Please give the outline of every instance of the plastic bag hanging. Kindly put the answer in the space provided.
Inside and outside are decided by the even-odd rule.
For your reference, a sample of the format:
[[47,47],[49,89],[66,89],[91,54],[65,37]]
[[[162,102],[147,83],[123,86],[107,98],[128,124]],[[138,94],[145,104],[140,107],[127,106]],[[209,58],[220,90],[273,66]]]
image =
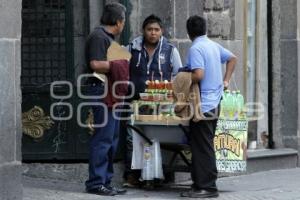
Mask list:
[[164,179],[162,165],[162,158],[161,154],[160,145],[158,141],[154,139],[153,141],[152,139],[153,144],[151,145],[150,145],[147,143],[144,144],[143,155],[143,163],[142,176],[142,180],[153,180],[154,178],[159,179]]
[[144,144],[143,153],[143,163],[142,176],[142,180],[152,180],[154,179],[153,168],[153,161],[152,163],[153,154],[152,145],[148,144],[150,143],[146,143]]
[[154,178],[160,179],[164,179],[163,171],[162,166],[162,158],[161,154],[160,143],[156,140],[154,140],[152,145],[154,154],[152,161],[153,161],[154,173]]

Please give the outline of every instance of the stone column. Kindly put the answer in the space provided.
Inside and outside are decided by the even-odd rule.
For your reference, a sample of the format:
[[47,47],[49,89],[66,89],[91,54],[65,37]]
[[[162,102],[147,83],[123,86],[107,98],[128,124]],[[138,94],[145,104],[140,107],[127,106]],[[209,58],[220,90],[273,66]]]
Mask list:
[[297,26],[297,0],[290,0],[286,1],[280,1],[281,23],[281,48],[280,46],[281,54],[281,74],[282,78],[281,82],[282,90],[282,101],[280,106],[281,112],[281,120],[282,126],[283,142],[286,147],[297,149],[298,147],[297,135],[298,123],[298,86],[299,88],[297,73],[298,75],[298,65],[299,57],[298,59]]
[[89,0],[89,15],[90,31],[91,31],[97,26],[99,26],[100,22],[100,18],[102,14],[104,2],[104,0]]
[[21,0],[16,0],[12,1],[1,1],[0,6],[0,73],[0,135],[0,200],[22,199],[21,167],[21,100],[20,80],[21,66],[21,58],[20,53],[21,49],[20,45],[21,31],[21,6],[22,8]]
[[[300,1],[297,1],[297,16],[298,14],[297,20],[298,18],[297,28],[298,32],[297,30],[298,35],[297,33],[298,52],[298,85],[297,83],[298,87],[298,134],[297,132],[298,140],[298,154],[300,154],[300,86],[299,88],[300,80],[299,82],[300,78]],[[298,158],[298,167],[300,162]]]
[[[77,81],[77,77],[81,74],[85,73],[86,71],[85,50],[85,44],[86,38],[90,30],[90,28],[94,29],[94,26],[99,25],[99,21],[100,17],[99,18],[94,15],[93,15],[95,19],[94,19],[90,23],[90,19],[86,18],[93,16],[90,14],[89,16],[88,11],[90,7],[90,9],[93,7],[93,12],[94,12],[98,10],[99,13],[101,8],[103,7],[96,4],[94,7],[89,5],[91,4],[85,0],[77,0],[73,2],[73,19],[74,23],[73,25],[74,47],[74,56],[75,78],[75,84]],[[88,25],[92,25],[89,28]],[[97,3],[99,2],[101,1],[97,1]]]
[[259,118],[257,122],[257,139],[258,147],[267,147],[263,146],[262,135],[269,132],[268,127],[268,69],[268,54],[268,50],[267,45],[268,47],[267,28],[267,2],[268,1],[264,0],[257,1],[258,5],[257,16],[258,20],[257,27],[257,48],[256,46],[257,54],[256,52],[257,60],[257,66],[256,73],[257,77],[256,82],[256,96],[257,102],[263,106],[263,111],[258,113]]
[[298,29],[297,28],[298,23],[297,14],[297,0],[292,0],[284,1],[276,0],[273,3],[273,31],[274,35],[273,40],[273,95],[273,124],[274,122],[273,130],[275,145],[275,147],[285,147],[298,149],[298,104],[298,90],[299,86],[298,79],[298,67],[299,61],[297,33]]
[[281,31],[280,26],[281,22],[280,13],[280,6],[279,4],[280,0],[274,0],[272,3],[272,29],[273,34],[272,43],[272,64],[273,62],[272,71],[272,76],[273,74],[272,83],[272,93],[268,95],[272,95],[273,103],[272,107],[273,109],[273,115],[271,120],[273,121],[273,138],[275,143],[275,147],[278,148],[283,147],[282,136],[282,130],[280,107],[281,97],[282,99],[281,92],[281,62],[280,39],[280,33]]

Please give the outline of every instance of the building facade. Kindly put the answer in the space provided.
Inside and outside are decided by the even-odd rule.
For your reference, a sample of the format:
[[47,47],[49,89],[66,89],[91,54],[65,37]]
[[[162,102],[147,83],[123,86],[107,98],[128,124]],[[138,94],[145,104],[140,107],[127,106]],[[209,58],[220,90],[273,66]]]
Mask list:
[[[250,147],[255,149],[270,148],[291,148],[299,151],[299,82],[299,28],[300,3],[295,0],[284,1],[278,0],[273,1],[261,0],[166,0],[162,3],[154,0],[130,0],[122,2],[129,8],[128,25],[126,32],[127,36],[131,39],[141,33],[141,25],[144,18],[153,13],[161,17],[165,25],[165,36],[178,47],[184,64],[187,50],[191,43],[186,33],[185,22],[188,17],[195,14],[205,16],[208,22],[208,36],[234,52],[238,56],[238,61],[231,85],[231,89],[237,89],[241,90],[248,104],[250,124],[248,137]],[[93,13],[90,9],[90,28],[94,27],[97,23],[98,10]],[[94,1],[90,0],[90,5],[94,5]]]
[[[77,79],[85,72],[84,48],[85,40],[88,34],[94,27],[98,26],[103,7],[109,0],[25,0],[21,1],[2,1],[0,8],[1,12],[0,33],[0,67],[1,71],[0,88],[1,135],[0,172],[0,194],[6,199],[21,199],[20,171],[21,161],[28,162],[36,161],[45,162],[86,161],[88,139],[91,133],[87,127],[79,127],[79,123],[86,125],[90,117],[88,108],[82,105],[88,101],[79,97],[86,90]],[[118,0],[128,8],[126,28],[119,41],[125,45],[133,38],[141,33],[141,25],[144,18],[152,13],[162,17],[165,27],[165,36],[177,46],[184,62],[187,50],[191,44],[186,32],[185,23],[188,17],[195,14],[205,16],[208,21],[208,36],[234,52],[239,59],[230,88],[241,90],[248,103],[250,113],[249,148],[258,149],[270,148],[275,149],[291,148],[299,153],[300,147],[299,127],[300,121],[300,89],[299,85],[300,71],[300,2],[296,0],[134,0]],[[125,138],[119,147],[122,152]]]
[[[299,2],[290,0],[283,3],[279,1],[253,0],[236,1],[232,0],[164,0],[163,3],[157,0],[120,0],[127,8],[127,23],[119,42],[125,45],[133,38],[141,33],[141,25],[145,17],[153,13],[161,17],[165,26],[164,34],[179,50],[184,64],[187,51],[191,44],[186,32],[185,24],[188,17],[195,14],[205,16],[208,22],[208,36],[234,52],[238,58],[238,63],[230,85],[231,90],[241,90],[246,100],[250,118],[248,139],[250,148],[254,149],[273,148],[287,148],[299,149],[299,101],[298,97],[299,37]],[[22,105],[23,119],[26,123],[23,127],[23,160],[46,160],[50,159],[67,160],[85,160],[87,151],[86,147],[90,131],[77,125],[80,123],[84,124],[89,119],[89,112],[87,107],[77,110],[86,100],[78,97],[84,90],[79,80],[80,75],[85,73],[84,44],[88,33],[98,26],[103,7],[109,0],[80,0],[34,1],[24,0],[22,12],[23,25],[22,34],[22,75],[21,79],[23,99]],[[35,112],[42,114],[43,124],[41,129],[36,128],[37,122],[28,120],[29,115]],[[54,81],[64,82],[52,85]],[[58,94],[53,97],[51,91]],[[81,116],[77,118],[79,111]]]

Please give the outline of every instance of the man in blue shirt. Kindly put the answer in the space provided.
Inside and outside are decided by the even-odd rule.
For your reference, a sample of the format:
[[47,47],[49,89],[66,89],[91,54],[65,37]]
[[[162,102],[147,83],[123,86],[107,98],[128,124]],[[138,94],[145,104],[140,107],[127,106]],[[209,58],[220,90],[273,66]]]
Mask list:
[[[224,88],[227,88],[237,60],[235,55],[217,43],[209,39],[206,35],[206,20],[199,16],[192,16],[187,21],[187,31],[189,36],[192,41],[192,45],[188,52],[187,59],[187,66],[193,73],[192,78],[194,82],[199,83],[201,102],[201,111],[204,115],[204,119],[198,122],[190,121],[190,127],[191,131],[190,140],[192,155],[192,167],[191,174],[193,182],[192,190],[181,194],[184,197],[198,198],[217,197],[218,195],[218,190],[216,185],[217,173],[215,153],[213,144],[219,111],[219,106]],[[226,69],[225,76],[222,78],[222,64],[226,64]]]

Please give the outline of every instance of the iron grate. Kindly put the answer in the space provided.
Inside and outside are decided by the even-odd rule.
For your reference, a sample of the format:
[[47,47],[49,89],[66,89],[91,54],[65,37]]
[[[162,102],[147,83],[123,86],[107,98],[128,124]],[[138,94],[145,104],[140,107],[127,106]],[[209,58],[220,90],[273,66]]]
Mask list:
[[22,51],[21,49],[22,57],[22,71],[21,78],[22,86],[35,86],[44,84],[48,84],[54,81],[63,80],[67,80],[67,63],[66,59],[67,51],[66,33],[67,31],[66,26],[67,21],[66,17],[67,15],[66,0],[22,0],[23,7],[22,12]]

